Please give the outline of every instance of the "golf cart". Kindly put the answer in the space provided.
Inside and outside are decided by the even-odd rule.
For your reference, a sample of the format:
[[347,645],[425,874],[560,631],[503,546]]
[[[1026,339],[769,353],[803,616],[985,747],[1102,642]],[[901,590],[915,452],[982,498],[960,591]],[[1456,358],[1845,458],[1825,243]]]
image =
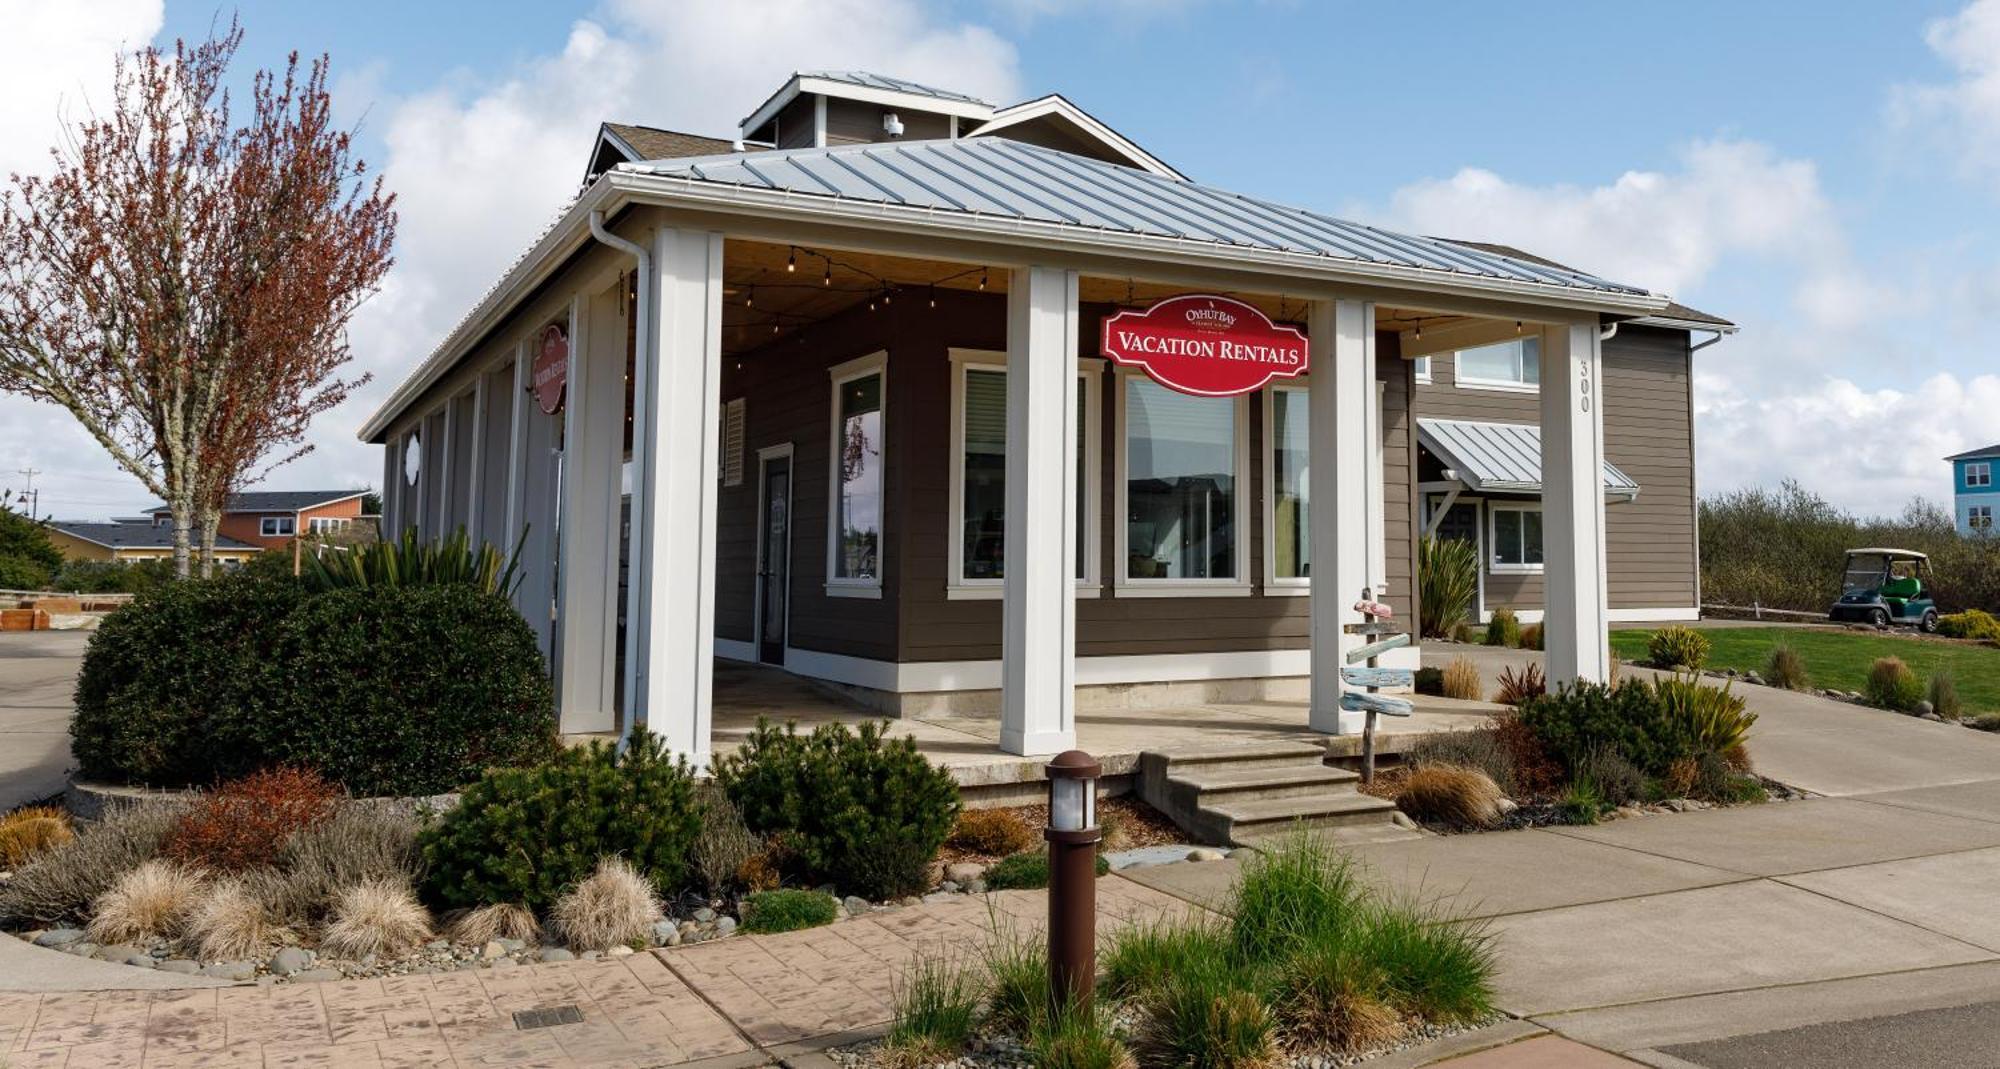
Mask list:
[[1851,549],[1846,556],[1841,595],[1828,614],[1836,622],[1861,622],[1884,628],[1892,624],[1914,626],[1927,633],[1936,630],[1938,614],[1933,601],[1924,588],[1923,578],[1929,575],[1928,556],[1919,552],[1890,548]]

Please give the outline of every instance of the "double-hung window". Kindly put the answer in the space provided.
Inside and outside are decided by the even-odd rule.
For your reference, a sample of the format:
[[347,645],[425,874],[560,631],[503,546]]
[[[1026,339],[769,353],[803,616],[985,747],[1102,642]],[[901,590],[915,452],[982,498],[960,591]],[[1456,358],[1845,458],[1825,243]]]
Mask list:
[[265,516],[260,518],[260,535],[264,537],[274,537],[291,536],[296,532],[295,517],[290,515],[283,516]]
[[[1004,583],[1004,547],[1006,500],[1007,374],[1005,353],[955,349],[950,352],[953,378],[951,512],[956,519],[950,541],[947,596],[954,599],[999,597]],[[1095,596],[1097,586],[1098,441],[1099,385],[1102,379],[1102,360],[1079,359],[1075,500],[1076,552],[1075,573],[1080,595]]]
[[1122,370],[1119,376],[1118,494],[1118,585],[1121,596],[1241,595],[1249,593],[1246,481],[1246,403],[1243,397],[1202,397],[1179,393],[1136,373]]
[[1965,467],[1965,487],[1970,488],[1983,488],[1992,486],[1992,462],[1981,462],[1968,462]]
[[1460,386],[1493,389],[1526,391],[1539,389],[1540,376],[1539,359],[1540,338],[1528,336],[1488,345],[1458,350],[1454,358],[1455,382]]
[[880,598],[882,586],[881,562],[885,482],[884,404],[886,396],[886,353],[879,352],[831,368],[830,521],[826,592],[832,596]]
[[1993,526],[1993,511],[1992,506],[1982,505],[1977,505],[1968,507],[1967,528],[1973,530],[1991,530]]
[[1490,503],[1490,571],[1494,573],[1538,573],[1544,570],[1543,530],[1541,505]]
[[308,520],[308,530],[312,533],[321,533],[343,531],[350,527],[351,519],[339,517],[315,517]]

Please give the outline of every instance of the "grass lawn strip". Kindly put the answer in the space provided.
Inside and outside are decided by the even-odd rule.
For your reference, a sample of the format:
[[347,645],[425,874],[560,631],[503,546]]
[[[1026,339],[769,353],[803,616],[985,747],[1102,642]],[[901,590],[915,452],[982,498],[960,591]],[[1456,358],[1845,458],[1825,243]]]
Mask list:
[[[1802,656],[1813,687],[1865,692],[1869,668],[1878,657],[1898,656],[1926,681],[1941,667],[1951,670],[1968,713],[2000,712],[2000,648],[1889,633],[1872,633],[1816,628],[1767,627],[1763,628],[1720,628],[1703,631],[1713,645],[1705,668],[1764,672],[1772,649],[1781,642],[1788,643]],[[1620,630],[1610,633],[1615,654],[1626,660],[1645,661],[1649,631]]]

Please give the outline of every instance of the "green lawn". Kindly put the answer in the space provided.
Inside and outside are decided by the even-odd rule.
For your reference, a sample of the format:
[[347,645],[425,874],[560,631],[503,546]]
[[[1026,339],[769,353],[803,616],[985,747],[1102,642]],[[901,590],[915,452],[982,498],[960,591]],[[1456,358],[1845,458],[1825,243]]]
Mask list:
[[[1764,671],[1772,647],[1783,640],[1800,653],[1814,686],[1864,692],[1867,672],[1876,657],[1900,656],[1924,680],[1941,667],[1951,670],[1967,712],[2000,712],[2000,648],[1934,641],[1893,634],[1876,634],[1813,628],[1756,627],[1703,629],[1713,645],[1707,668]],[[1624,660],[1645,661],[1649,631],[1616,629],[1610,636],[1615,653]]]

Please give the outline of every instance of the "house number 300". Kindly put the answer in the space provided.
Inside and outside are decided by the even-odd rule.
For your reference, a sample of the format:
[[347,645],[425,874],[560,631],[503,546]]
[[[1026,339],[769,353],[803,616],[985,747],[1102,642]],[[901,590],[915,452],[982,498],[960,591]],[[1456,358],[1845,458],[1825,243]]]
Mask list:
[[1591,395],[1592,391],[1591,368],[1588,362],[1584,362],[1579,369],[1580,403],[1582,411],[1588,413],[1591,409]]

